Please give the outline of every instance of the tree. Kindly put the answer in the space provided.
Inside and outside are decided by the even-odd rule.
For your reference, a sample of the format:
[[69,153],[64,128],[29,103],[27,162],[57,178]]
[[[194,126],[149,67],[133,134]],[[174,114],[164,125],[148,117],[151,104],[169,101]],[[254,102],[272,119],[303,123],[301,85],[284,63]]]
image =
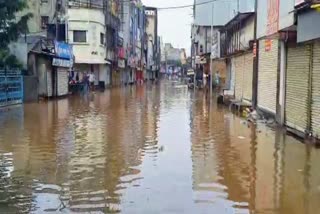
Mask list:
[[24,34],[28,32],[27,21],[33,15],[29,13],[24,15],[17,19],[16,14],[27,8],[27,0],[0,0],[0,66],[2,67],[6,66],[11,67],[15,67],[19,66],[18,59],[17,61],[16,57],[10,54],[8,46],[10,42],[17,40],[21,34]]

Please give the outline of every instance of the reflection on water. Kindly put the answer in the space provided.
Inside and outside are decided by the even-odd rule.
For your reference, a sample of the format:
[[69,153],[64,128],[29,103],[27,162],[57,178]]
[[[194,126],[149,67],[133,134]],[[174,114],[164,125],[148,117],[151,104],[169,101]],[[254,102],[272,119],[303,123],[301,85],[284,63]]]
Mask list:
[[262,125],[252,126],[223,108],[209,103],[200,92],[196,95],[185,87],[176,82],[164,81],[160,85],[115,89],[85,97],[78,97],[35,104],[27,104],[23,107],[16,107],[8,111],[0,111],[0,213],[171,213],[320,213],[320,172],[317,167],[320,160],[320,151],[310,146],[302,144],[296,139],[286,135],[280,130],[272,130]]

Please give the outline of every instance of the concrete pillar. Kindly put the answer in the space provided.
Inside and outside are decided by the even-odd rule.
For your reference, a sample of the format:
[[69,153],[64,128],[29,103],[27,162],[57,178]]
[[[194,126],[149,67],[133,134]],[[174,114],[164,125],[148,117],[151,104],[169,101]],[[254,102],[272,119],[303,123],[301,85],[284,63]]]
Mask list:
[[278,121],[280,125],[284,125],[285,123],[285,103],[286,85],[286,62],[287,56],[286,45],[284,41],[280,41],[280,77],[279,96],[279,103],[280,109]]

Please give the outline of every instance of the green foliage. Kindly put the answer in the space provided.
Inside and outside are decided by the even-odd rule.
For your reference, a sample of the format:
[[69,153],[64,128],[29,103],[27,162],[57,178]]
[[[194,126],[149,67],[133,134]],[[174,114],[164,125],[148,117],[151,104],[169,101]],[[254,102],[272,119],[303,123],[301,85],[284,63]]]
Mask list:
[[5,67],[18,68],[22,68],[22,65],[14,55],[10,54],[10,52],[6,49],[0,49],[0,66],[1,68]]
[[27,0],[0,0],[0,66],[4,66],[4,65],[8,66],[13,67],[19,66],[18,60],[13,56],[9,54],[8,47],[9,43],[18,39],[20,35],[28,32],[27,22],[30,17],[32,17],[32,14],[26,14],[22,16],[17,19],[16,14],[27,8]]

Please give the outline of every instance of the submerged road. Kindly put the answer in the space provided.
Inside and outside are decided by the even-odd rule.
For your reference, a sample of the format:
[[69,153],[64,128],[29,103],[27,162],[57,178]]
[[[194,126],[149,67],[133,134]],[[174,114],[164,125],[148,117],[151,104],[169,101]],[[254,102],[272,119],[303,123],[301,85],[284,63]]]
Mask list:
[[25,105],[0,112],[0,213],[135,213],[139,214],[176,213],[204,214],[211,213],[257,213],[261,214],[282,213],[294,214],[311,213],[320,213],[320,151],[311,146],[302,144],[299,140],[285,134],[280,130],[271,129],[262,124],[255,126],[232,114],[225,108],[209,104],[201,92],[195,94],[179,83],[171,81],[163,81],[157,85],[139,86],[113,89],[83,97],[71,97],[66,99]]

